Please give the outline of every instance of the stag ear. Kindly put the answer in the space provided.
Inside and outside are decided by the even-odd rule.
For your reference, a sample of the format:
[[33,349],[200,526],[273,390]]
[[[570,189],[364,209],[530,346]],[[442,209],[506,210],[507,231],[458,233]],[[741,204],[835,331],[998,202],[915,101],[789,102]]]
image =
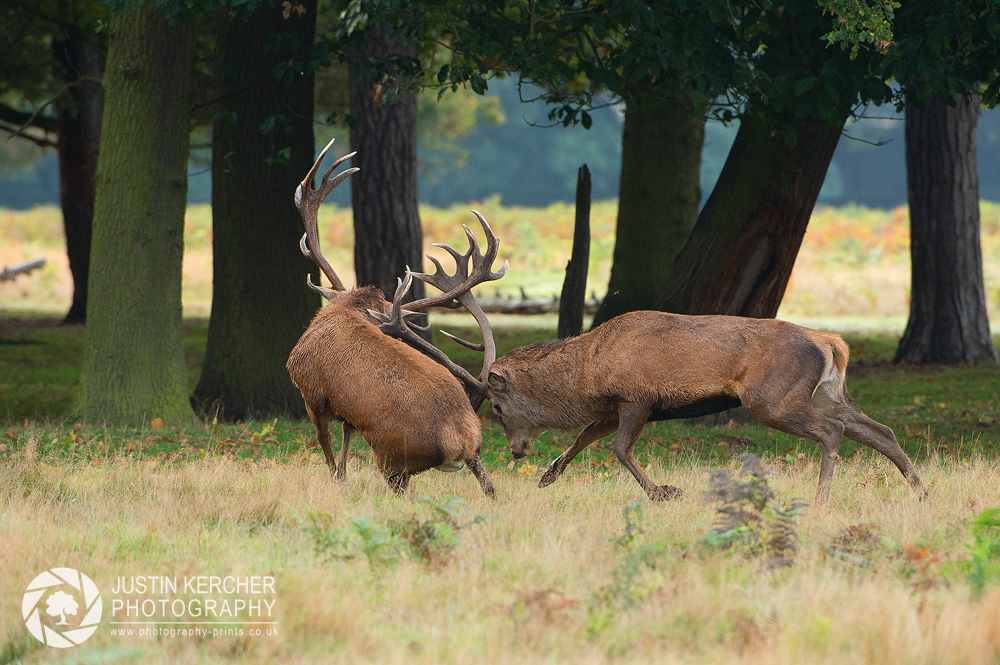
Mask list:
[[491,371],[488,377],[488,382],[491,388],[498,391],[502,391],[506,390],[507,384],[505,378],[498,373]]

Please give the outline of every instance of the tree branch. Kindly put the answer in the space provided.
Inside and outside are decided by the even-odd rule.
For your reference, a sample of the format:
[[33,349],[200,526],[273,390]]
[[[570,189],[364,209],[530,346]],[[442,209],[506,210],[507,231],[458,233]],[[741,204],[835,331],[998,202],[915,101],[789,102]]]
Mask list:
[[19,127],[21,129],[11,133],[16,133],[29,126],[36,127],[48,133],[55,133],[57,129],[56,124],[56,118],[52,116],[39,115],[40,109],[33,114],[17,110],[5,104],[0,104],[0,121]]
[[[54,103],[68,90],[88,82],[102,84],[102,79],[81,76],[77,79],[65,85],[50,99],[40,106],[30,115],[5,107],[12,112],[26,118],[17,130],[12,132],[6,140],[8,141],[15,136],[21,136],[37,143],[37,139],[21,133],[31,125],[50,133],[57,132],[55,117],[41,115],[43,110]],[[18,124],[18,121],[0,117],[0,120],[4,120],[12,124]]]

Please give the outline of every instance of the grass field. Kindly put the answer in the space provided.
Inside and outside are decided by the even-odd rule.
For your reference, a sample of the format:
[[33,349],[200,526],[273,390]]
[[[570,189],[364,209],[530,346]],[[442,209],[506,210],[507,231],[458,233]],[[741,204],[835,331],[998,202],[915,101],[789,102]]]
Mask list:
[[[129,452],[93,463],[48,461],[38,436],[26,432],[24,450],[0,467],[0,539],[18,546],[0,548],[0,659],[4,662],[126,663],[223,662],[451,663],[606,662],[790,663],[996,663],[1000,655],[1000,599],[995,556],[981,555],[987,575],[983,594],[977,593],[969,520],[996,503],[1000,469],[996,460],[932,456],[918,466],[934,497],[919,503],[886,461],[867,454],[842,461],[829,505],[807,507],[793,520],[797,551],[782,550],[790,565],[776,568],[766,547],[738,544],[724,550],[705,538],[716,524],[716,506],[699,498],[709,487],[709,475],[692,460],[659,458],[647,467],[654,478],[685,488],[688,497],[665,505],[646,502],[626,473],[577,463],[556,485],[538,491],[535,472],[501,468],[492,472],[500,500],[487,501],[470,475],[430,473],[416,479],[416,496],[394,498],[363,456],[351,462],[347,484],[335,484],[314,460],[240,460],[220,453],[170,462]],[[193,623],[132,626],[133,635],[114,635],[106,622],[88,642],[67,652],[46,648],[28,636],[19,618],[19,599],[32,576],[56,565],[78,568],[98,582],[109,606],[118,577],[263,575],[275,578],[271,616],[278,635],[181,636]],[[778,508],[813,492],[817,470],[809,458],[777,466],[770,482]],[[126,600],[188,600],[194,595],[182,592],[123,594]],[[139,636],[139,628],[161,630],[160,636]],[[997,528],[988,534],[998,545]]]
[[[679,421],[648,425],[635,454],[652,479],[684,488],[684,499],[659,505],[649,501],[603,440],[580,455],[558,482],[540,491],[536,483],[549,462],[572,442],[572,434],[543,434],[530,457],[513,461],[500,427],[484,413],[484,463],[497,486],[498,502],[486,500],[471,474],[428,472],[413,479],[408,496],[394,498],[376,473],[369,448],[355,438],[346,484],[331,481],[309,422],[289,420],[171,427],[154,420],[138,430],[108,428],[70,418],[83,349],[83,328],[57,325],[69,300],[49,211],[28,219],[0,211],[0,265],[44,253],[55,261],[45,274],[0,287],[0,486],[0,581],[0,662],[115,663],[464,663],[605,662],[754,663],[1000,663],[1000,514],[989,511],[1000,503],[1000,367],[902,367],[889,364],[899,332],[850,332],[849,389],[863,411],[892,428],[932,494],[919,502],[889,461],[845,439],[828,505],[793,508],[800,497],[810,503],[819,477],[816,445],[755,424],[695,425]],[[867,321],[873,329],[905,314],[905,292],[893,294],[893,279],[907,274],[905,222],[896,212],[827,210],[815,216],[786,300],[787,316]],[[55,650],[34,640],[22,620],[22,597],[33,577],[52,567],[78,568],[97,583],[105,612],[97,632],[81,646]],[[551,288],[568,253],[570,208],[526,212],[490,210],[488,201],[480,210],[506,225],[505,246],[533,248],[511,260],[511,274],[533,274],[525,290]],[[275,580],[268,625],[197,624],[203,617],[170,614],[175,606],[252,597],[184,588],[184,579],[257,575]],[[206,209],[189,214],[185,279],[185,309],[207,314],[210,236]],[[743,503],[742,517],[728,522],[706,493],[738,473],[745,452],[761,458],[767,473],[743,488],[745,496],[773,498]],[[495,318],[499,352],[554,334],[554,320]],[[997,306],[1000,277],[1000,207],[984,206],[984,252],[991,309]],[[207,331],[204,318],[185,323],[186,360],[192,389],[200,371]],[[428,237],[461,244],[452,229],[469,214],[457,209],[423,214]],[[606,262],[614,214],[597,206],[594,254]],[[115,592],[118,584],[137,578],[182,580],[179,589]],[[326,247],[351,242],[331,229],[349,228],[345,218],[325,225]],[[155,608],[142,618],[114,609],[116,601]],[[462,335],[466,320],[445,317],[434,322]],[[546,225],[563,215],[565,239]],[[879,287],[866,296],[851,279]],[[326,250],[341,271],[347,256]],[[475,356],[454,352],[461,363],[474,364]],[[121,619],[151,621],[140,625],[111,624]]]
[[[57,319],[7,319],[1,332],[0,404],[6,413],[0,442],[0,541],[18,545],[0,549],[0,662],[298,662],[389,663],[544,662],[994,663],[1000,659],[1000,527],[989,529],[976,550],[970,520],[1000,502],[998,368],[899,368],[886,363],[897,340],[888,334],[853,335],[849,387],[864,411],[894,428],[932,495],[920,503],[888,461],[845,440],[829,506],[807,506],[792,521],[797,551],[751,544],[719,545],[717,505],[703,499],[715,469],[736,470],[745,451],[765,459],[775,497],[759,516],[812,496],[818,476],[816,445],[756,425],[696,426],[678,422],[651,424],[637,447],[637,458],[655,480],[684,488],[681,501],[653,505],[615,459],[608,442],[599,442],[580,455],[556,484],[541,491],[535,486],[546,465],[571,442],[571,436],[544,434],[530,457],[513,462],[498,424],[485,421],[484,461],[499,492],[496,504],[484,498],[471,474],[429,472],[413,479],[410,495],[397,499],[388,492],[363,442],[353,445],[346,484],[331,481],[308,422],[283,420],[172,429],[154,422],[138,430],[112,429],[64,420],[78,377],[82,329],[57,327]],[[110,625],[112,603],[203,600],[197,592],[112,594],[120,577],[274,576],[273,613],[275,635],[253,635],[253,625],[206,626],[154,613],[152,625]],[[96,581],[106,599],[104,621],[90,640],[67,651],[46,648],[29,635],[19,616],[20,598],[32,577],[55,565],[79,569]],[[552,333],[551,329],[501,325],[497,335],[501,351]],[[191,322],[185,332],[192,386],[204,347],[205,323]],[[196,628],[223,631],[217,636],[185,636]],[[774,569],[776,558],[790,559],[790,565]]]

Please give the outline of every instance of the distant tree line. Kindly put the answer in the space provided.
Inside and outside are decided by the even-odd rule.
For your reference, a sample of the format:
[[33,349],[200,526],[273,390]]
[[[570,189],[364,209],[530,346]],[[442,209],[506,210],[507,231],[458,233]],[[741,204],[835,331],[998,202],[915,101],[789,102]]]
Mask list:
[[[621,163],[621,106],[595,111],[592,128],[547,126],[548,107],[541,101],[530,104],[520,104],[514,79],[492,81],[487,95],[500,98],[506,119],[503,123],[473,125],[442,150],[429,147],[419,122],[418,162],[419,200],[439,206],[479,200],[498,194],[507,205],[545,206],[553,201],[573,201],[577,167],[586,162],[593,173],[593,199],[617,198]],[[907,204],[903,116],[888,105],[866,109],[865,114],[872,117],[847,122],[817,202],[832,205],[855,203],[875,208],[890,208]],[[52,149],[28,161],[12,161],[0,169],[0,206],[23,210],[39,204],[59,204],[57,155]],[[981,199],[1000,201],[1000,110],[983,109],[977,135]],[[701,162],[702,204],[714,185],[738,129],[738,120],[726,126],[719,122],[707,123]],[[211,203],[211,170],[200,160],[189,166],[188,203]],[[350,188],[334,191],[329,200],[343,206],[350,206]],[[494,165],[502,162],[510,167],[498,173]],[[421,103],[436,104],[432,96]],[[436,123],[426,131],[439,131]]]

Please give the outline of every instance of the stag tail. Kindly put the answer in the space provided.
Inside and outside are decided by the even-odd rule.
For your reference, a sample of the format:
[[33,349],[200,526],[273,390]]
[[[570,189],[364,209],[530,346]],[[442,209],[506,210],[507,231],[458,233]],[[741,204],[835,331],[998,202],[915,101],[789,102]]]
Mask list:
[[833,384],[834,388],[833,395],[839,395],[845,391],[846,369],[849,357],[849,347],[838,334],[812,331],[813,340],[821,350],[825,359],[825,365],[822,377],[813,391],[814,396],[822,384]]

